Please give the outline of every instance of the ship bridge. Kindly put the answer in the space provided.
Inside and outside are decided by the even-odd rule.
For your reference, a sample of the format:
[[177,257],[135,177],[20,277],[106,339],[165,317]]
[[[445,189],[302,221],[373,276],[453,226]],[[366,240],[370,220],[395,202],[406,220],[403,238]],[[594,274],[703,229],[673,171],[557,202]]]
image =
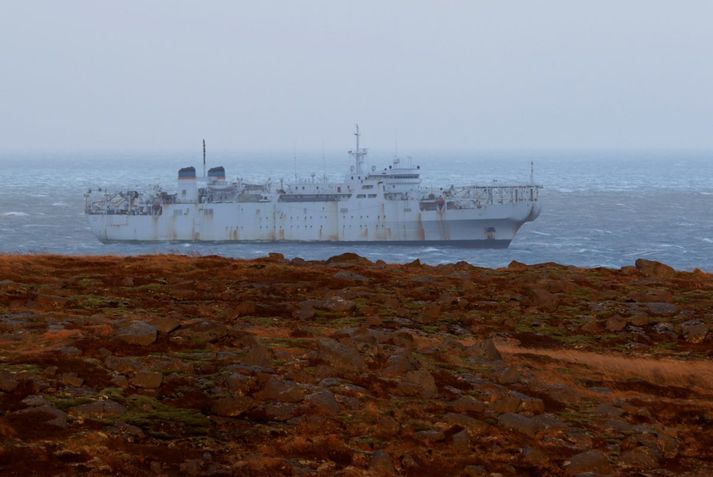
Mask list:
[[[404,198],[408,193],[418,190],[421,184],[420,171],[420,166],[414,167],[402,167],[400,159],[395,157],[392,164],[378,172],[374,165],[369,172],[364,172],[364,160],[367,154],[367,149],[360,147],[360,132],[358,124],[355,131],[356,148],[348,153],[354,158],[355,162],[346,178],[346,182],[354,184],[353,188],[364,189],[374,189],[374,192],[383,192],[385,198]],[[375,197],[375,193],[369,195]]]
[[386,193],[405,193],[416,190],[421,186],[420,170],[419,166],[415,168],[411,167],[407,168],[399,167],[400,160],[397,157],[392,165],[380,172],[373,171],[367,178],[368,180],[383,184],[383,191]]

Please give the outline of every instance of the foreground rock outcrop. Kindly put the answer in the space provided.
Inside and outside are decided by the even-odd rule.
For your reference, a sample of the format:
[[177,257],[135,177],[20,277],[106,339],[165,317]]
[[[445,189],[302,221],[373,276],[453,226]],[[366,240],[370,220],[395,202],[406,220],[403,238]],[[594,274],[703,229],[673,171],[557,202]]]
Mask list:
[[159,256],[125,257],[0,256],[0,474],[5,475],[454,475],[477,476],[713,475],[713,276],[700,272],[681,272],[645,259],[621,270],[572,268],[551,264],[531,266],[514,263],[504,270],[481,269],[462,263],[432,267],[419,264],[389,265],[346,254],[321,263],[273,255],[249,261],[210,257]]

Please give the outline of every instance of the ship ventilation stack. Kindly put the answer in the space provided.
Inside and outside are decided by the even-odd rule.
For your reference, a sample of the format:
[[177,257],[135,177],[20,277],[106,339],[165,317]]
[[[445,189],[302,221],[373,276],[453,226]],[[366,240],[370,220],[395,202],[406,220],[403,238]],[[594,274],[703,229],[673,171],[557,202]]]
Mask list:
[[226,176],[224,167],[220,166],[218,167],[213,167],[208,170],[208,179],[209,183],[220,183],[225,182]]
[[198,199],[198,190],[196,178],[196,171],[194,167],[186,167],[180,169],[178,173],[178,188],[177,203],[195,203]]

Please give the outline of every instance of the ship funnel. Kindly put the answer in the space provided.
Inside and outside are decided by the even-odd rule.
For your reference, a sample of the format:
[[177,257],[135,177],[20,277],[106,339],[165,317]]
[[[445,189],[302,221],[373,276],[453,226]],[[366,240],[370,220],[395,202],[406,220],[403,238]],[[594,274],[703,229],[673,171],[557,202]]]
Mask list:
[[224,167],[220,166],[218,167],[213,167],[208,170],[208,178],[210,182],[220,182],[225,181],[226,177]]
[[177,197],[177,203],[196,203],[198,199],[198,189],[196,179],[196,171],[194,167],[187,167],[179,169],[178,176],[179,189]]
[[196,178],[196,172],[195,168],[191,166],[192,167],[187,167],[179,169],[178,174],[178,179],[181,180],[195,180]]

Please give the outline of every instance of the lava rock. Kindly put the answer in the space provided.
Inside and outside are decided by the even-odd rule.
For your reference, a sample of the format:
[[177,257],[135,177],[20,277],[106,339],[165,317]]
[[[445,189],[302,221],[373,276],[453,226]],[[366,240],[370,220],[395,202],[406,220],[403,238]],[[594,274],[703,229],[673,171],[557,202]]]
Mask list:
[[377,450],[370,455],[369,462],[369,470],[379,476],[384,476],[397,475],[390,455],[385,450]]
[[5,371],[0,371],[0,391],[5,392],[11,392],[15,390],[18,385],[18,381],[12,373]]
[[417,370],[408,372],[397,384],[397,389],[403,394],[411,396],[420,396],[423,398],[432,398],[438,394],[438,389],[431,373],[423,367]]
[[254,394],[254,398],[259,401],[278,401],[294,403],[302,401],[305,396],[305,391],[304,387],[299,385],[292,381],[284,380],[271,376],[260,391]]
[[152,320],[152,324],[162,335],[166,335],[174,331],[180,327],[181,323],[177,320],[170,317],[159,317]]
[[126,327],[119,330],[116,336],[118,339],[128,344],[142,346],[147,346],[152,344],[156,341],[158,330],[152,325],[142,321],[133,321]]
[[649,470],[655,468],[658,464],[659,457],[657,451],[656,451],[644,446],[640,446],[622,453],[620,457],[620,462],[627,466],[643,470]]
[[358,372],[362,371],[366,368],[366,364],[364,360],[357,350],[353,348],[345,346],[333,339],[327,338],[321,338],[318,343],[318,356],[319,360],[339,370],[353,371]]
[[366,283],[370,280],[365,276],[360,274],[345,270],[341,270],[334,275],[334,279],[353,282]]
[[60,382],[66,386],[77,387],[81,386],[83,384],[84,380],[76,375],[76,373],[65,373],[60,376]]
[[67,419],[67,414],[53,406],[49,405],[42,405],[23,409],[13,413],[9,416],[11,421],[19,418],[26,421],[30,421],[34,423],[34,425],[45,425],[63,429],[68,426]]
[[695,344],[701,343],[705,340],[709,330],[708,325],[701,320],[692,320],[681,323],[681,333],[683,337],[687,342]]
[[606,330],[612,332],[618,332],[624,330],[627,325],[627,320],[619,315],[615,315],[608,318],[605,324]]
[[321,309],[333,312],[338,312],[343,313],[350,312],[355,309],[356,305],[354,301],[346,299],[340,296],[336,295],[323,300],[321,300],[314,303],[315,308]]
[[658,317],[671,316],[675,315],[678,311],[678,307],[674,304],[662,302],[653,302],[651,303],[646,303],[646,308],[650,315]]
[[506,413],[498,416],[498,422],[499,426],[511,431],[515,431],[526,435],[532,437],[536,436],[542,429],[539,423],[535,420],[529,417],[523,415],[511,413]]
[[226,397],[217,399],[212,402],[210,407],[211,411],[214,415],[225,417],[239,417],[256,406],[253,400],[244,396],[239,396],[237,397]]
[[491,361],[498,361],[502,360],[502,356],[495,345],[494,341],[491,339],[485,339],[471,346],[466,349],[468,356],[480,358]]
[[635,265],[640,274],[646,277],[650,277],[664,279],[675,277],[676,273],[675,269],[669,266],[659,262],[640,258],[636,260]]
[[148,371],[139,371],[130,381],[131,384],[136,387],[151,389],[160,388],[163,378],[162,374],[160,372]]
[[327,389],[310,394],[304,399],[317,414],[333,416],[338,414],[340,409],[333,393]]
[[569,463],[565,463],[565,470],[568,475],[575,475],[586,472],[593,472],[605,474],[608,474],[612,472],[612,467],[607,456],[602,452],[598,450],[590,450],[575,455],[569,459]]
[[455,400],[450,403],[450,407],[455,411],[459,413],[482,413],[485,409],[485,404],[471,396],[465,395],[467,396],[462,396]]
[[117,402],[110,400],[101,400],[73,407],[68,409],[68,414],[75,418],[99,420],[122,415],[127,412],[127,408]]

